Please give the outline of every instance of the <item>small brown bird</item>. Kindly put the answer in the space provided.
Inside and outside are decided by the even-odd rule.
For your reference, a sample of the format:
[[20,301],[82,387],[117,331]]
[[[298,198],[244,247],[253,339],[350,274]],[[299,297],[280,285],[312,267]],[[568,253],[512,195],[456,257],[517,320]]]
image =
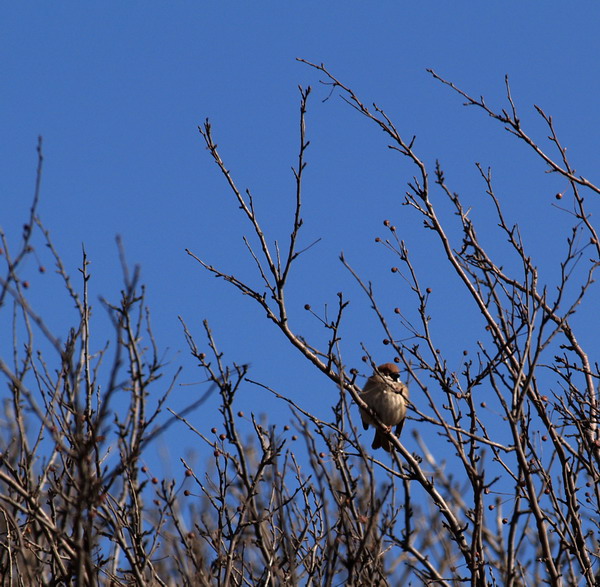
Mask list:
[[[395,434],[399,436],[403,426],[406,414],[406,403],[408,399],[408,387],[399,380],[400,374],[398,366],[392,363],[385,363],[376,368],[373,374],[367,381],[361,393],[361,398],[378,416],[385,425],[391,428],[395,426]],[[386,434],[376,427],[372,448],[376,449],[381,447],[388,452],[392,452],[393,446]],[[369,425],[376,426],[373,420],[366,410],[360,409],[361,417],[364,429],[368,429]]]

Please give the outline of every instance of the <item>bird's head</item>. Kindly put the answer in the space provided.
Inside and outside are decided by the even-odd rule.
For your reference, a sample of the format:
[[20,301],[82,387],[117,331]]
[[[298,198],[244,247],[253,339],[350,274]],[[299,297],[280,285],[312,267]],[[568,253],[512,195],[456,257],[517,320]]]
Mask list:
[[377,374],[384,379],[390,379],[393,381],[398,381],[400,377],[400,372],[399,368],[396,364],[392,363],[384,363],[376,368],[375,372],[376,376]]

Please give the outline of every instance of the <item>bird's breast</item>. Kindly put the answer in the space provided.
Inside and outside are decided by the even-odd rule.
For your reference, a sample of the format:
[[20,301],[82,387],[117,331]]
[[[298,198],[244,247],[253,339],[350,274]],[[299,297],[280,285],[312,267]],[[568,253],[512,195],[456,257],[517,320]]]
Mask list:
[[404,418],[406,410],[405,402],[402,395],[391,390],[387,390],[382,393],[377,394],[370,403],[371,408],[377,413],[382,422],[388,426],[393,426],[397,424]]

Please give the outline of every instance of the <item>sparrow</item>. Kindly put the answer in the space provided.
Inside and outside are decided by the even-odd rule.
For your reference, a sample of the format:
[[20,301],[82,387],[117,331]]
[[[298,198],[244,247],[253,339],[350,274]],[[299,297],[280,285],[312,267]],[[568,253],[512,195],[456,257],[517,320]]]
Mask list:
[[[381,421],[390,429],[395,426],[395,434],[399,436],[403,426],[406,414],[406,403],[408,399],[408,387],[399,379],[400,373],[398,366],[392,363],[384,363],[376,368],[373,374],[367,381],[361,393],[361,398],[378,416]],[[387,435],[377,427],[371,416],[361,407],[360,412],[364,430],[368,429],[369,425],[376,427],[372,448],[376,449],[381,447],[388,452],[392,452],[393,446]]]

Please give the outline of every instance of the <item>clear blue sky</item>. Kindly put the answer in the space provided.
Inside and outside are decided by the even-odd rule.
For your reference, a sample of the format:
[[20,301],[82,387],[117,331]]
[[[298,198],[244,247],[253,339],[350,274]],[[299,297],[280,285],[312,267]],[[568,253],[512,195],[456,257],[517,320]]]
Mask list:
[[[269,239],[288,237],[294,185],[290,169],[297,157],[298,84],[315,87],[307,119],[310,145],[305,183],[305,225],[301,243],[323,240],[304,256],[291,283],[296,293],[289,296],[294,326],[318,343],[324,335],[301,308],[308,302],[316,309],[334,305],[341,289],[352,300],[342,346],[348,364],[360,366],[360,341],[384,361],[390,359],[366,302],[336,258],[343,249],[350,263],[380,287],[387,310],[401,304],[413,313],[414,300],[388,269],[395,262],[373,243],[387,217],[397,225],[437,297],[436,331],[446,353],[473,347],[480,333],[455,311],[443,313],[461,292],[447,278],[435,241],[400,202],[413,170],[386,148],[385,136],[334,96],[328,101],[318,73],[295,61],[297,57],[323,63],[367,102],[377,101],[407,136],[417,135],[416,150],[429,166],[439,157],[452,189],[463,193],[481,219],[489,218],[474,161],[493,166],[499,192],[514,220],[524,221],[531,251],[551,258],[564,250],[564,240],[549,238],[553,229],[567,223],[552,205],[552,195],[567,186],[547,175],[532,155],[480,112],[462,107],[460,99],[425,73],[428,67],[494,106],[504,105],[504,75],[508,73],[523,122],[540,141],[546,134],[533,109],[534,102],[551,114],[579,172],[598,181],[600,6],[595,2],[268,2],[150,2],[5,2],[0,9],[0,224],[16,247],[33,193],[37,135],[44,136],[45,163],[40,214],[75,277],[84,242],[91,261],[92,295],[116,296],[121,282],[114,235],[122,235],[130,263],[140,263],[159,345],[170,349],[171,366],[185,365],[182,382],[200,381],[203,376],[189,359],[177,315],[182,315],[202,346],[201,320],[208,317],[226,360],[251,363],[252,376],[326,416],[336,393],[331,383],[309,369],[248,299],[242,299],[227,284],[214,280],[183,252],[186,247],[211,263],[256,280],[240,237],[248,232],[220,174],[205,149],[196,127],[209,116],[223,158],[241,187],[251,188]],[[57,328],[66,323],[63,308],[47,292],[60,290],[53,275],[39,275],[30,263],[31,298]],[[288,415],[264,392],[248,385],[239,400],[245,411],[268,412],[271,420],[284,423]],[[214,402],[192,419],[204,431],[214,424]],[[182,406],[203,387],[179,388],[170,405]],[[194,442],[182,433],[180,443]]]

